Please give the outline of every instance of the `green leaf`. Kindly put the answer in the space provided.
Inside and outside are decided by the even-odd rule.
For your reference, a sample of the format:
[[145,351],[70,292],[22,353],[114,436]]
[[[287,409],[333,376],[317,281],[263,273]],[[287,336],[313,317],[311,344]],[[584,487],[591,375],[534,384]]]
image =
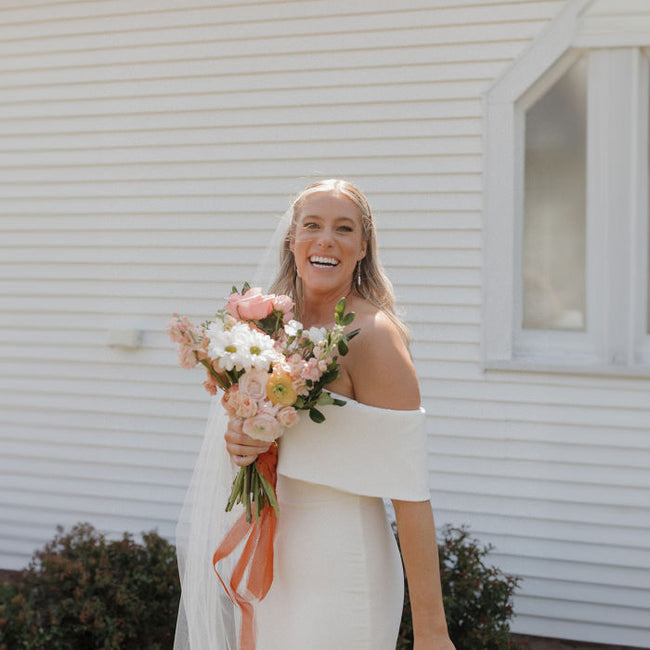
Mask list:
[[320,405],[331,405],[335,403],[334,399],[330,393],[325,391],[319,395],[316,403]]
[[334,381],[339,378],[340,374],[338,366],[333,368],[328,369],[321,377],[319,383],[322,387]]
[[309,410],[309,413],[310,419],[316,423],[321,423],[325,421],[325,416],[317,409],[313,407]]
[[344,406],[347,402],[344,400],[339,399],[337,398],[333,398],[333,404],[337,406]]
[[347,355],[347,354],[349,350],[347,343],[347,341],[342,339],[338,343],[338,350],[340,355],[343,356]]
[[341,324],[341,320],[344,316],[346,304],[346,298],[341,298],[337,304],[334,311],[335,315],[335,320],[336,324]]
[[359,334],[361,330],[358,328],[350,332],[345,335],[348,342],[350,340]]
[[300,396],[299,396],[294,404],[294,408],[299,409],[297,410],[303,409],[305,405],[305,401],[304,397]]
[[243,286],[241,293],[242,295],[251,288],[250,284],[246,281]]
[[341,323],[342,325],[346,326],[350,324],[354,321],[355,317],[355,312],[349,312],[343,316]]

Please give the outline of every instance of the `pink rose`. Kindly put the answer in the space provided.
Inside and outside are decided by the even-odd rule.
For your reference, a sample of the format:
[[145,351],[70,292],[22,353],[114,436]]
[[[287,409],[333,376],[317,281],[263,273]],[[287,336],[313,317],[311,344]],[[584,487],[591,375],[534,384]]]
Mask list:
[[239,390],[244,394],[257,401],[266,395],[266,387],[269,374],[263,370],[252,368],[244,373],[239,380]]
[[242,431],[253,438],[266,441],[271,442],[280,436],[282,432],[280,424],[275,417],[262,413],[244,420]]
[[277,419],[281,426],[288,428],[292,427],[298,420],[298,415],[297,410],[293,407],[285,407],[280,410],[277,415]]
[[235,414],[237,418],[238,417],[243,419],[246,418],[250,418],[256,414],[258,409],[257,406],[257,402],[247,395],[242,394],[240,390],[239,399]]
[[229,298],[225,309],[233,316],[241,320],[260,320],[272,313],[275,295],[262,295],[261,288],[251,288],[242,295],[234,292]]

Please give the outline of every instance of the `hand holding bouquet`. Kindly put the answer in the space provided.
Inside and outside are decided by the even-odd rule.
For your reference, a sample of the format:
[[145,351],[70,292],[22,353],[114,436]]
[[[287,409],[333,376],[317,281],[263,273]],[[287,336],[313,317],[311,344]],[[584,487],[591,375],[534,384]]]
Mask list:
[[[341,299],[335,309],[335,326],[330,329],[312,327],[306,331],[301,323],[293,319],[293,302],[285,295],[263,295],[261,289],[245,285],[240,293],[234,286],[225,308],[217,312],[215,319],[196,326],[187,319],[176,314],[168,326],[169,337],[178,344],[178,355],[181,366],[188,368],[200,363],[206,368],[207,376],[204,386],[214,396],[220,387],[224,392],[222,403],[230,417],[241,419],[243,432],[253,438],[273,442],[298,421],[298,411],[306,410],[313,421],[320,423],[326,419],[317,406],[328,404],[343,406],[345,402],[334,397],[323,388],[340,376],[338,357],[348,353],[348,342],[359,330],[346,334],[343,329],[353,321],[354,313],[345,313],[345,299]],[[269,505],[277,512],[277,502],[274,489],[259,471],[256,463],[241,468],[234,482],[226,510],[230,510],[238,501],[244,505],[248,523],[252,520],[253,511],[257,520],[263,509]]]

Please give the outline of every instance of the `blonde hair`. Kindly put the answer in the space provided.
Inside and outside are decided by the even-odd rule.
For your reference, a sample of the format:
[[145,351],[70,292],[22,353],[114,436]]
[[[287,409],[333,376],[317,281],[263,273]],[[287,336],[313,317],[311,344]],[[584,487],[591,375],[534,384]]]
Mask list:
[[408,344],[410,337],[408,329],[395,311],[393,286],[384,272],[377,254],[377,238],[369,202],[359,188],[348,181],[336,179],[328,179],[309,184],[294,200],[291,207],[291,220],[282,245],[280,255],[280,264],[277,275],[270,288],[270,292],[289,295],[294,299],[296,316],[300,319],[302,307],[300,280],[297,274],[295,259],[290,247],[295,233],[297,221],[306,198],[317,192],[329,192],[341,194],[353,201],[359,210],[362,223],[362,235],[366,245],[366,254],[360,261],[358,272],[361,276],[359,285],[354,279],[354,288],[358,294],[383,312],[394,323],[403,339]]

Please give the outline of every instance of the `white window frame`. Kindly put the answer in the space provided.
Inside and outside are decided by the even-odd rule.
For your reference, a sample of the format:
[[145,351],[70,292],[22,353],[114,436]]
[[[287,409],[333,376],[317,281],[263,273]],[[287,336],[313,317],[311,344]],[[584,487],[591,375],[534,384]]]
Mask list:
[[[648,172],[649,58],[644,46],[650,46],[650,34],[617,27],[615,31],[594,30],[586,13],[593,0],[571,0],[549,28],[493,86],[486,96],[484,240],[482,355],[484,368],[618,374],[650,376],[650,339],[647,320],[648,244]],[[586,231],[586,330],[582,332],[523,330],[521,278],[525,111],[551,87],[581,55],[588,57]]]

